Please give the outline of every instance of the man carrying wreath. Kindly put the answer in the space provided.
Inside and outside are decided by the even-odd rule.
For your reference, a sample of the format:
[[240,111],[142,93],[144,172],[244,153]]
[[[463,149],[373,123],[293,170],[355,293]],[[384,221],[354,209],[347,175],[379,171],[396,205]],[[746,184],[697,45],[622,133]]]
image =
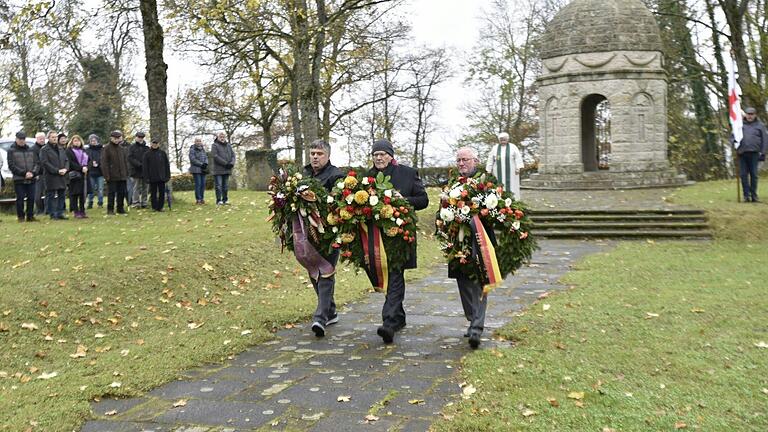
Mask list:
[[[317,337],[323,337],[325,333],[325,326],[338,323],[338,317],[334,300],[335,273],[324,276],[320,274],[316,280],[309,275],[318,298],[318,303],[313,318],[312,330]],[[344,176],[340,169],[330,163],[330,145],[321,138],[310,143],[310,163],[304,167],[304,175],[318,180],[329,193],[337,181]],[[320,250],[321,256],[335,268],[339,255],[339,249],[334,249],[328,256]]]
[[[456,269],[449,265],[449,277],[456,279],[465,316],[469,323],[469,327],[464,336],[469,338],[469,343],[472,348],[477,348],[480,343],[480,337],[483,331],[487,304],[487,296],[483,291],[483,287],[480,282],[471,279],[464,273]],[[479,162],[477,154],[473,149],[466,147],[462,147],[457,151],[456,162],[460,177],[473,177],[478,174],[477,166]]]
[[[380,172],[389,177],[394,189],[413,206],[415,210],[425,209],[429,203],[429,199],[422,182],[416,170],[408,166],[398,164],[394,157],[394,150],[392,145],[387,139],[379,139],[373,143],[372,156],[374,166],[368,171],[368,175],[376,177]],[[407,262],[402,268],[389,270],[388,273],[385,302],[382,309],[382,325],[377,329],[377,333],[387,345],[393,342],[394,333],[406,326],[406,317],[403,305],[405,289],[404,270],[417,268],[416,245],[415,240],[411,245]]]

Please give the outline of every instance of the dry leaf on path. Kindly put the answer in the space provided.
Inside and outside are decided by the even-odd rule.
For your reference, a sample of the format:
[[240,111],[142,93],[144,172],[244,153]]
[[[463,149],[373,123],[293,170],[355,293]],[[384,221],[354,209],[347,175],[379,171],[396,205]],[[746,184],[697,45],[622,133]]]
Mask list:
[[407,403],[414,405],[421,405],[425,404],[425,400],[421,399],[412,399],[407,401],[409,402]]
[[179,407],[183,407],[187,405],[187,400],[185,399],[181,399],[173,403],[173,406],[174,408]]
[[117,414],[118,413],[117,410],[112,410],[104,413],[105,416],[113,416]]
[[380,418],[377,416],[370,414],[369,414],[364,417],[366,423],[374,422],[379,420]]
[[337,402],[348,402],[351,400],[351,396],[346,395],[342,395],[337,397]]

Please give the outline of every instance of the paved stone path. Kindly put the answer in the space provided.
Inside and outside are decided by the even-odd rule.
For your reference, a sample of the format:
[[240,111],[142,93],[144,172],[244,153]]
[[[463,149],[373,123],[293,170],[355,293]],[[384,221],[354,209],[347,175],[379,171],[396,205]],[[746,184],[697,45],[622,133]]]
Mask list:
[[542,210],[554,209],[561,210],[573,210],[582,209],[597,210],[656,209],[661,210],[684,209],[691,209],[693,208],[668,201],[669,197],[673,196],[677,189],[665,188],[648,188],[646,189],[612,190],[585,190],[564,191],[534,190],[526,189],[522,190],[523,201],[533,209]]
[[[385,346],[375,332],[380,320],[381,294],[372,294],[363,301],[349,305],[340,312],[340,323],[329,327],[325,338],[317,340],[307,326],[278,332],[276,340],[253,347],[226,364],[189,371],[182,380],[171,382],[135,399],[101,401],[92,406],[96,419],[86,423],[81,431],[159,431],[196,432],[262,430],[337,431],[425,431],[447,403],[457,400],[460,393],[457,370],[461,357],[472,352],[463,336],[466,327],[455,281],[446,278],[446,266],[439,266],[431,276],[407,286],[406,297],[407,327],[396,335],[394,344]],[[541,293],[564,288],[555,282],[569,270],[574,261],[586,255],[608,249],[610,242],[543,241],[531,264],[509,278],[490,297],[482,349],[510,343],[489,340],[493,330],[510,321],[518,310],[534,301]],[[379,420],[366,422],[365,416],[374,412]],[[172,407],[180,399],[187,399],[186,406]],[[113,410],[118,413],[110,416],[104,414]],[[347,401],[338,401],[340,396],[348,397]]]

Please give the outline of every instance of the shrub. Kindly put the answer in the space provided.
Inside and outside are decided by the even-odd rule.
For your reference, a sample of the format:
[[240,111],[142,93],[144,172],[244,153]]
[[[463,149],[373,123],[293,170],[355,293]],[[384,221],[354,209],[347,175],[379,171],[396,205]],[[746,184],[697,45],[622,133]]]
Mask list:
[[[181,174],[173,175],[171,178],[172,191],[194,191],[194,178],[192,174],[188,173],[183,173]],[[211,173],[206,176],[206,190],[214,190],[214,177]],[[237,190],[237,183],[234,178],[230,175],[229,184],[229,190]]]

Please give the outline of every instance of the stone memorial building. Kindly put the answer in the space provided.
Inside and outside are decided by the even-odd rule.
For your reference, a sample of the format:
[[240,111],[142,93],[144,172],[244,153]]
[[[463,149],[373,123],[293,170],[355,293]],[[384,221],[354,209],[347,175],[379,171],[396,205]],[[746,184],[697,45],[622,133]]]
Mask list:
[[574,0],[561,10],[548,25],[541,41],[542,73],[538,79],[541,153],[538,172],[523,182],[523,188],[562,189],[612,189],[667,186],[684,184],[686,180],[669,166],[667,158],[667,134],[666,115],[667,85],[659,29],[653,16],[640,0]]

